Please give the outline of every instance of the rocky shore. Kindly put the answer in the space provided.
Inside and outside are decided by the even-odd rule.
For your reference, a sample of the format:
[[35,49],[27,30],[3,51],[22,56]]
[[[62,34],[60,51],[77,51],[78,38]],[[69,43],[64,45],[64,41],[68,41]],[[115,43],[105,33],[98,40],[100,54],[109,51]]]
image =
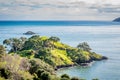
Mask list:
[[83,63],[79,63],[67,65],[61,65],[56,67],[55,70],[59,70],[59,69],[72,67],[77,66],[84,66],[82,67],[87,66],[88,66],[92,64],[92,62],[96,61],[107,60],[109,58],[105,56],[101,56],[103,57],[100,59],[98,59],[94,60],[94,59],[87,61]]

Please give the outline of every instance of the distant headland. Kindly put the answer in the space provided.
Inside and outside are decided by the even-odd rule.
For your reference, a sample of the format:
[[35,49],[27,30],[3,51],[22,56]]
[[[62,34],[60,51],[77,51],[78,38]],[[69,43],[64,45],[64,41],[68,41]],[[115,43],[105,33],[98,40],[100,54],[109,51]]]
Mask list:
[[115,19],[114,18],[113,22],[120,22],[120,17],[119,17]]

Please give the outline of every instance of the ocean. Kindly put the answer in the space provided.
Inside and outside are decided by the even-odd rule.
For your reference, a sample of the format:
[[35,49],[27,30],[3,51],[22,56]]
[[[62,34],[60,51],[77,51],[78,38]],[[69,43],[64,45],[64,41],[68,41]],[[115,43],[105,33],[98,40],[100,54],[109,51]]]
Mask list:
[[84,42],[88,42],[88,43],[94,52],[101,54],[108,57],[110,59],[103,61],[99,61],[95,62],[91,65],[87,67],[83,67],[79,66],[68,68],[61,69],[56,72],[58,76],[65,73],[70,75],[71,76],[75,76],[80,78],[84,78],[88,80],[90,80],[94,78],[97,78],[101,80],[120,80],[120,39],[120,23],[116,22],[104,21],[0,21],[0,44],[2,44],[3,40],[6,39],[16,37],[18,38],[23,36],[26,37],[30,37],[30,35],[24,35],[22,34],[28,31],[32,31],[39,35],[44,36],[48,36],[48,37],[52,36],[56,36],[60,38],[61,40],[61,42],[68,44],[74,47],[76,47],[79,43]]

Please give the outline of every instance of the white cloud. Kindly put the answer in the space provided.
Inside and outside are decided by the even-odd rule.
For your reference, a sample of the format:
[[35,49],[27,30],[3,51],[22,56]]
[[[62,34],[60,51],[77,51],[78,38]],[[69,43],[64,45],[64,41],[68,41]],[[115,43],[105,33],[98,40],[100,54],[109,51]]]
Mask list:
[[[64,19],[62,20],[111,20],[116,17],[120,16],[120,1],[119,1],[116,3],[117,0],[105,0],[107,1],[99,0],[66,0],[10,0],[0,0],[0,16],[2,16],[1,20],[2,19],[28,19],[46,20],[50,19],[55,20],[57,19],[60,20]],[[6,14],[8,17],[6,18]]]
[[[70,0],[72,2],[76,2],[83,1],[84,2],[94,4],[92,3],[101,4],[112,4],[117,5],[115,4],[120,4],[120,0]],[[68,1],[70,1],[68,0],[66,0]],[[63,0],[63,1],[64,1],[65,0]]]

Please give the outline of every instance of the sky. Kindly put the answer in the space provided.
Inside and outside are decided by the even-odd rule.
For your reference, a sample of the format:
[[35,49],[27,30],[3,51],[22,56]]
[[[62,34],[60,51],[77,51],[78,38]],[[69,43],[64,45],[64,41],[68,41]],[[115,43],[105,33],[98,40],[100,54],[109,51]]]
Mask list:
[[120,17],[120,0],[0,0],[0,20],[100,20],[109,21],[114,19],[118,17]]

